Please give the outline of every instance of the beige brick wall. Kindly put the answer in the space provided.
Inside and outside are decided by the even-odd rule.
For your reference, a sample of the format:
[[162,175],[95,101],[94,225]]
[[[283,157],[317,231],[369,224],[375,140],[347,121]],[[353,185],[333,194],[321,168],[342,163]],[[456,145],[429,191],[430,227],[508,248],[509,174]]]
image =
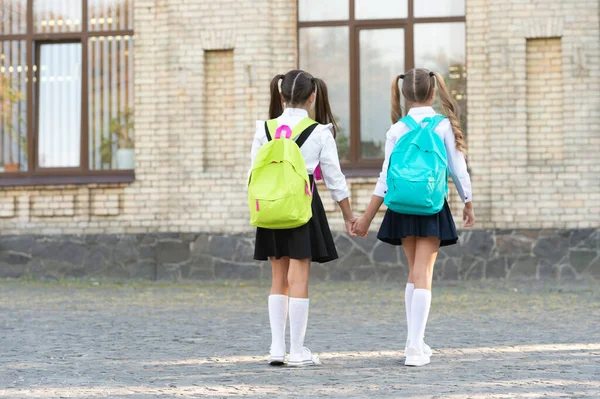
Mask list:
[[[473,171],[476,208],[485,211],[485,218],[479,212],[481,226],[491,228],[569,228],[598,227],[600,223],[600,144],[597,127],[600,121],[600,64],[598,5],[596,1],[532,1],[507,4],[498,0],[474,0],[467,3],[469,142],[471,149],[471,167]],[[562,155],[531,163],[530,142],[543,143],[559,115],[551,107],[543,107],[540,117],[551,122],[537,130],[528,130],[528,108],[535,105],[535,98],[528,97],[528,88],[538,85],[537,79],[528,83],[527,65],[536,62],[534,52],[552,58],[549,70],[543,73],[554,74],[535,96],[541,99],[562,97],[562,140],[556,138],[556,132],[550,131],[552,148],[562,148]],[[556,86],[563,86],[559,96],[556,91]],[[528,52],[527,39],[531,45]]]
[[564,140],[563,98],[564,94],[562,70],[563,66],[561,38],[541,39],[527,39],[526,46],[526,81],[527,89],[526,93],[527,115],[527,150],[529,165],[543,165],[552,160],[562,160]]
[[[135,74],[136,182],[129,185],[96,185],[5,188],[0,191],[0,233],[80,234],[85,233],[192,232],[249,232],[245,185],[255,119],[266,118],[269,98],[268,84],[272,76],[296,67],[296,0],[260,0],[249,2],[230,0],[135,0]],[[551,228],[598,227],[600,223],[600,141],[597,128],[600,122],[600,59],[598,5],[596,1],[533,0],[509,3],[498,0],[467,0],[468,103],[470,160],[479,228]],[[563,130],[562,139],[552,138],[562,155],[532,161],[531,142],[545,141],[545,126],[530,130],[528,115],[534,101],[532,89],[540,87],[539,100],[559,101],[557,92],[545,91],[539,80],[528,79],[527,67],[539,53],[551,58],[550,69],[560,67]],[[353,206],[359,213],[365,209],[377,178],[349,178]],[[334,229],[344,228],[339,212],[321,184],[321,193]],[[226,138],[212,139],[217,121],[227,123]],[[450,202],[459,218],[460,202],[454,193]],[[543,106],[544,121],[558,116]],[[215,97],[223,104],[211,103]]]

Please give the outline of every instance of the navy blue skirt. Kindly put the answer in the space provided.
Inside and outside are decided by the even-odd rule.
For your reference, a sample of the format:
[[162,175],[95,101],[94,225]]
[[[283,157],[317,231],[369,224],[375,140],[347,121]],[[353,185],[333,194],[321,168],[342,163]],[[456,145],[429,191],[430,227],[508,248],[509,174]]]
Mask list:
[[456,244],[458,240],[458,236],[449,205],[446,201],[443,208],[438,214],[427,216],[422,216],[401,214],[388,209],[385,215],[377,236],[378,240],[394,245],[402,245],[401,239],[412,236],[419,237],[438,237],[440,240],[440,246],[446,246]]

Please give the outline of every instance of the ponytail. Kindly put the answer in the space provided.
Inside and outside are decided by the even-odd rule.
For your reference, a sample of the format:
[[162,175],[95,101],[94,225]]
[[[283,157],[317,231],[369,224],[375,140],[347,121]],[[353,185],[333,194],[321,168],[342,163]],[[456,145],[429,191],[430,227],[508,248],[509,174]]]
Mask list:
[[467,155],[467,145],[464,137],[464,133],[462,129],[458,115],[459,114],[458,107],[449,93],[443,78],[441,74],[434,72],[434,75],[437,81],[438,93],[440,98],[440,102],[445,115],[447,116],[451,124],[452,129],[455,136],[456,145],[456,149]]
[[336,133],[338,129],[337,124],[333,116],[330,105],[328,97],[328,92],[327,87],[324,81],[318,78],[312,78],[315,88],[316,93],[315,108],[315,120],[321,124],[327,124],[331,123],[333,126],[333,133],[335,139]]
[[392,125],[399,121],[398,120],[402,118],[402,111],[400,95],[399,80],[403,79],[404,75],[398,75],[393,81],[391,89],[391,113]]
[[274,119],[280,116],[283,112],[283,105],[281,100],[281,96],[279,88],[279,81],[283,79],[285,75],[279,74],[272,79],[270,86],[270,90],[271,96],[269,110],[269,119]]

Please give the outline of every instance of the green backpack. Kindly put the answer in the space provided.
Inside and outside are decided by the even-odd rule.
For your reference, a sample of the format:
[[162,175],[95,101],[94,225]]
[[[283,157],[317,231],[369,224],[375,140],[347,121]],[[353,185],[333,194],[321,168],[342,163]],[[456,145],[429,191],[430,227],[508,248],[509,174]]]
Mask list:
[[[265,129],[268,141],[259,150],[252,166],[248,186],[248,201],[251,218],[250,225],[270,229],[286,229],[299,227],[307,223],[312,218],[312,193],[314,186],[310,188],[310,182],[304,159],[300,148],[318,124],[310,118],[304,118],[292,129],[286,125],[279,126],[276,119],[265,121]],[[272,140],[270,132],[276,132]]]

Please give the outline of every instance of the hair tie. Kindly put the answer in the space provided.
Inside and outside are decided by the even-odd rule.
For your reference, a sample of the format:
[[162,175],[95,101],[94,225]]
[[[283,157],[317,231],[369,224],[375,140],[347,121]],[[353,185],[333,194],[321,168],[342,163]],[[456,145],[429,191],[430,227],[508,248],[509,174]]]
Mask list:
[[435,75],[433,71],[430,71],[429,74],[430,77],[434,77],[434,75]]
[[405,77],[405,75],[404,74],[400,74],[399,77],[400,79],[404,79]]

